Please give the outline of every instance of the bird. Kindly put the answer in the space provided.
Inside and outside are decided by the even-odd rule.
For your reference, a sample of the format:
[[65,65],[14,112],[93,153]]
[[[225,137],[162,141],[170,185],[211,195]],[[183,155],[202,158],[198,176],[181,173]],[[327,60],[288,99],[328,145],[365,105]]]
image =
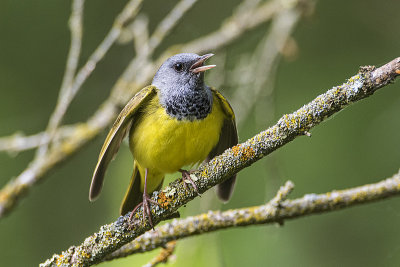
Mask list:
[[[171,173],[182,172],[182,179],[193,185],[194,189],[198,194],[197,187],[190,176],[191,172],[181,168],[185,166],[193,166],[202,162],[206,162],[238,143],[238,137],[234,112],[230,104],[218,90],[205,84],[204,79],[204,72],[217,66],[215,65],[204,65],[205,61],[214,55],[210,53],[200,56],[193,53],[181,53],[170,57],[160,66],[153,79],[151,85],[145,87],[132,97],[119,114],[108,134],[102,147],[92,178],[89,195],[90,202],[96,200],[101,191],[107,167],[117,152],[126,134],[129,134],[129,145],[133,158],[133,171],[129,185],[121,205],[120,214],[123,215],[131,211],[130,220],[136,209],[143,205],[143,218],[148,217],[150,225],[153,226],[150,209],[151,203],[158,204],[148,196],[153,192],[161,189],[165,175]],[[231,196],[234,188],[236,177],[236,173],[217,186],[216,194],[222,201],[227,202]]]

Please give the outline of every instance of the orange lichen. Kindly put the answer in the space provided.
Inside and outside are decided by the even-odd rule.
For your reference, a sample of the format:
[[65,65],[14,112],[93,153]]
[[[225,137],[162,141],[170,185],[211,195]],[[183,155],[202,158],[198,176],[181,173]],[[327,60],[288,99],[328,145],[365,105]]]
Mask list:
[[167,209],[170,204],[170,202],[174,199],[168,196],[163,192],[160,192],[158,195],[158,201],[157,201],[162,208]]
[[56,261],[56,265],[59,266],[60,266],[65,263],[64,260],[64,256],[62,253],[60,256],[59,254]]
[[240,157],[242,161],[246,160],[250,158],[254,157],[255,153],[254,149],[251,147],[246,147],[242,149],[242,153],[241,157]]
[[70,265],[70,260],[69,256],[70,256],[68,252],[65,256],[65,254],[58,254],[53,256],[53,260],[54,264],[50,265],[53,266],[55,263],[55,266],[65,266]]
[[239,144],[237,145],[233,147],[232,146],[232,151],[235,157],[239,155],[237,154],[239,154],[241,145]]
[[235,145],[237,146],[232,147],[232,151],[235,157],[238,157],[236,156],[240,155],[240,160],[242,161],[247,160],[255,155],[255,152],[253,148],[251,147],[244,147],[240,145],[242,144]]

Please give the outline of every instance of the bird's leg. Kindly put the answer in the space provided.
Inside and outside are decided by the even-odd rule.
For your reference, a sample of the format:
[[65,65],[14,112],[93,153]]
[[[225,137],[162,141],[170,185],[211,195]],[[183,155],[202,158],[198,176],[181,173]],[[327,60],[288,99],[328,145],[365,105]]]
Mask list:
[[154,229],[154,227],[152,221],[151,214],[150,203],[152,203],[158,205],[160,205],[158,203],[150,198],[147,192],[147,184],[148,170],[146,167],[145,172],[145,181],[143,195],[143,201],[140,203],[133,209],[129,218],[129,220],[130,222],[133,216],[133,215],[137,209],[141,206],[143,206],[143,221],[145,221],[145,216],[147,215],[150,224],[153,229]]
[[180,170],[178,171],[182,173],[182,179],[183,179],[185,183],[184,183],[186,188],[187,188],[186,181],[188,181],[194,188],[195,191],[199,196],[200,194],[198,190],[197,186],[194,182],[190,175],[193,171],[187,171],[182,169],[178,169]]

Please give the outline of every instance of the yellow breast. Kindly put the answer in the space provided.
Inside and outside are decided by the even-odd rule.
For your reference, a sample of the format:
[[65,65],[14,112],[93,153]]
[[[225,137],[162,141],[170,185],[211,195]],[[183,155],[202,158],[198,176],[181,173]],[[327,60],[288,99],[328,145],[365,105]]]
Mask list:
[[214,96],[212,111],[205,119],[192,121],[180,121],[170,116],[166,113],[165,109],[160,106],[158,97],[154,97],[143,111],[143,114],[130,130],[130,148],[135,159],[142,168],[147,168],[154,173],[155,172],[162,174],[176,172],[184,166],[194,164],[204,160],[218,141],[224,118],[224,114],[216,97]]

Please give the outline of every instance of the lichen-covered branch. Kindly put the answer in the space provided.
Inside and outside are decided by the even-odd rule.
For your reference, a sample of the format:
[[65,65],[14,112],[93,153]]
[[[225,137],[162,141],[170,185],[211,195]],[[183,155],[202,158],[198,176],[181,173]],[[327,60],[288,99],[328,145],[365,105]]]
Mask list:
[[300,198],[291,200],[285,200],[288,194],[293,189],[293,184],[289,181],[279,190],[275,198],[266,204],[260,206],[230,210],[224,212],[216,211],[209,211],[208,213],[182,219],[175,219],[171,222],[158,227],[153,231],[147,232],[130,243],[122,247],[105,258],[106,261],[134,254],[150,251],[160,247],[164,247],[168,242],[196,235],[233,227],[275,223],[282,224],[285,220],[351,207],[359,204],[363,204],[400,195],[400,171],[392,177],[377,183],[365,185],[349,189],[333,191],[322,194],[308,194]]
[[[314,127],[332,115],[340,111],[349,105],[371,95],[380,88],[394,81],[400,69],[400,57],[377,69],[371,66],[361,68],[360,72],[341,85],[333,88],[291,114],[285,115],[272,127],[258,134],[246,141],[227,150],[221,155],[216,157],[208,163],[202,166],[194,173],[192,178],[195,182],[201,194],[217,184],[222,182],[233,174],[248,166],[298,137],[307,133]],[[53,264],[59,264],[87,266],[100,262],[105,256],[138,237],[151,228],[148,222],[142,221],[142,209],[138,209],[134,217],[134,222],[129,222],[129,214],[120,218],[114,223],[101,227],[100,231],[87,239],[79,246],[71,248],[59,255],[56,255],[42,266],[49,266]],[[160,204],[152,207],[151,211],[154,225],[174,215],[177,209],[197,196],[193,190],[186,187],[180,178],[159,192],[154,192],[152,198]],[[313,202],[318,202],[319,197],[308,197]],[[323,211],[323,206],[318,206],[315,211]],[[370,199],[367,195],[365,199]]]
[[[17,152],[26,149],[44,146],[49,149],[42,149],[24,171],[16,177],[10,180],[0,191],[0,218],[9,213],[30,187],[42,180],[49,171],[62,162],[69,158],[113,122],[120,109],[134,93],[147,85],[159,64],[165,57],[174,53],[183,52],[201,53],[219,49],[228,45],[246,32],[269,20],[275,15],[290,9],[301,14],[305,2],[313,2],[309,0],[273,0],[266,3],[255,1],[256,4],[250,5],[251,0],[244,0],[231,17],[226,20],[216,31],[185,44],[171,46],[157,60],[152,60],[153,53],[164,37],[180,20],[185,12],[194,4],[195,0],[181,0],[167,17],[166,25],[157,27],[157,31],[142,45],[152,49],[143,49],[141,53],[135,56],[113,88],[110,96],[86,122],[76,124],[72,130],[75,134],[63,134],[63,126],[59,126],[70,103],[85,81],[94,70],[97,64],[104,56],[110,47],[120,35],[126,25],[137,14],[142,0],[130,0],[116,19],[113,26],[108,34],[89,59],[76,74],[72,83],[65,91],[66,98],[62,98],[63,103],[59,102],[52,116],[54,120],[43,135],[43,140],[33,139],[22,140],[28,145],[14,146],[10,145],[2,146],[6,149],[10,148]],[[68,136],[60,141],[56,136]],[[13,139],[2,139],[2,141],[15,140]],[[75,3],[83,3],[81,0]]]
[[107,261],[135,254],[150,251],[162,247],[169,242],[187,237],[215,231],[231,227],[270,223],[273,222],[282,222],[279,218],[280,214],[281,204],[293,189],[295,185],[289,180],[285,185],[280,188],[274,198],[264,205],[246,208],[229,210],[224,212],[218,211],[210,211],[207,213],[189,217],[182,219],[175,219],[171,222],[158,227],[154,231],[149,231],[107,256],[104,260]]

